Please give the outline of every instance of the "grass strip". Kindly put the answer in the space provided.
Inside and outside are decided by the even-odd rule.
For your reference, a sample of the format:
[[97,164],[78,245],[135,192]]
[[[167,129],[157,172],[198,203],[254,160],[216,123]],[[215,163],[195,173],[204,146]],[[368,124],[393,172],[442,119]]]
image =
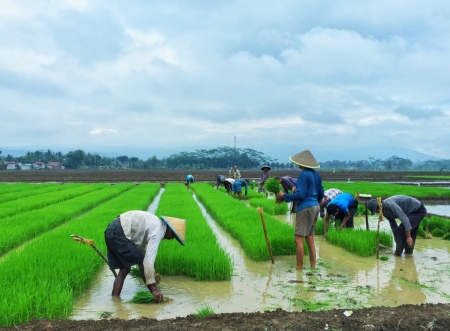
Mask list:
[[[246,206],[246,204],[210,187],[209,185],[199,183],[191,188],[210,214],[221,226],[224,229],[240,242],[246,254],[254,261],[266,261],[270,259],[261,221],[261,216],[257,210]],[[272,251],[274,256],[287,255],[294,255],[295,251],[294,234],[293,227],[285,223],[280,222],[265,212],[264,217]]]
[[44,234],[29,242],[19,250],[15,250],[3,258],[0,262],[0,270],[7,270],[0,279],[1,294],[0,299],[0,326],[11,326],[28,321],[33,318],[68,318],[73,308],[73,300],[91,285],[95,275],[105,263],[92,249],[83,244],[72,242],[70,234],[78,234],[95,240],[97,248],[106,253],[106,246],[103,235],[106,226],[119,214],[132,209],[146,210],[150,202],[157,194],[160,188],[160,184],[145,184],[137,185],[131,184],[130,189],[112,199],[95,206],[88,212],[67,222],[53,231]]
[[[200,208],[194,200],[191,194],[182,183],[169,183],[165,185],[165,190],[161,197],[156,213],[158,216],[170,216],[185,219],[187,220],[186,233],[186,245],[182,246],[175,240],[162,240],[155,263],[155,269],[162,275],[182,275],[193,277],[199,281],[213,281],[230,280],[232,275],[233,267],[231,259],[227,253],[222,249],[210,227],[203,216]],[[190,185],[190,189],[200,184]],[[207,184],[200,185],[206,185],[212,190],[211,186]]]

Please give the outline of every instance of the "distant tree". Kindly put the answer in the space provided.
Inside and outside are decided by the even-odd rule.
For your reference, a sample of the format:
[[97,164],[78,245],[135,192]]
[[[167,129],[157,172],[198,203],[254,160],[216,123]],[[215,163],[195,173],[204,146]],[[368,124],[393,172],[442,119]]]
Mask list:
[[64,164],[66,168],[73,169],[79,169],[83,164],[83,162],[85,158],[85,153],[84,151],[79,149],[80,150],[71,151],[67,153],[64,159]]

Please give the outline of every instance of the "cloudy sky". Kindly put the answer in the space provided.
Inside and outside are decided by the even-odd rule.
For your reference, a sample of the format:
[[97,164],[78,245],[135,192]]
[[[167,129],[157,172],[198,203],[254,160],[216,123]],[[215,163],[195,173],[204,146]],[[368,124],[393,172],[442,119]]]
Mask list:
[[1,0],[0,21],[0,148],[51,149],[58,152],[79,149],[94,152],[112,150],[131,156],[135,150],[139,157],[162,156],[163,151],[177,152],[226,146],[255,149],[281,161],[305,149],[321,155],[320,159],[346,158],[349,152],[358,152],[364,160],[380,148],[386,150],[405,149],[445,159],[450,158],[450,3],[446,0],[382,0],[376,1],[290,0],[276,1],[254,0],[125,1],[111,0]]

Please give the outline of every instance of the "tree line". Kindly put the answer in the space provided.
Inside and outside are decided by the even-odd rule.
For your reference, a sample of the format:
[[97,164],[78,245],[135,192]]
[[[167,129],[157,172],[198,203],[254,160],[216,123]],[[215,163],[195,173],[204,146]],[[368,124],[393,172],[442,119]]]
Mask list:
[[[68,169],[120,169],[124,168],[137,169],[189,169],[193,170],[214,169],[228,169],[236,164],[242,170],[258,169],[263,165],[268,165],[273,169],[294,169],[295,165],[290,162],[280,162],[256,150],[245,148],[220,147],[212,149],[202,149],[191,152],[182,152],[159,159],[154,155],[144,160],[137,157],[123,155],[116,157],[109,157],[87,152],[80,149],[64,153],[47,150],[30,151],[19,157],[14,157],[10,155],[3,156],[0,150],[0,157],[1,165],[5,162],[19,162],[25,164],[31,164],[35,162],[60,162]],[[344,161],[336,160],[319,162],[322,170],[442,170],[450,168],[450,160],[431,160],[414,163],[410,160],[395,155],[385,160],[374,158],[356,161]]]

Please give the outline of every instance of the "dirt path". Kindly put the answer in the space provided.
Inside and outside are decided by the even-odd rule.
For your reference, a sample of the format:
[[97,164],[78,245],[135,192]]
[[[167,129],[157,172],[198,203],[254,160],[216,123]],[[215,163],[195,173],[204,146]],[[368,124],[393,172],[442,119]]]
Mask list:
[[241,330],[306,330],[310,331],[321,330],[400,330],[422,331],[450,330],[450,304],[433,304],[428,305],[408,305],[396,307],[380,307],[357,310],[347,317],[344,310],[333,310],[321,312],[294,312],[290,313],[279,309],[275,311],[262,313],[236,313],[212,315],[202,318],[192,315],[186,317],[159,321],[152,319],[122,320],[115,319],[111,320],[86,321],[64,320],[36,320],[13,327],[1,328],[5,331],[22,330],[60,330],[87,331],[126,330],[130,331],[157,330]]

